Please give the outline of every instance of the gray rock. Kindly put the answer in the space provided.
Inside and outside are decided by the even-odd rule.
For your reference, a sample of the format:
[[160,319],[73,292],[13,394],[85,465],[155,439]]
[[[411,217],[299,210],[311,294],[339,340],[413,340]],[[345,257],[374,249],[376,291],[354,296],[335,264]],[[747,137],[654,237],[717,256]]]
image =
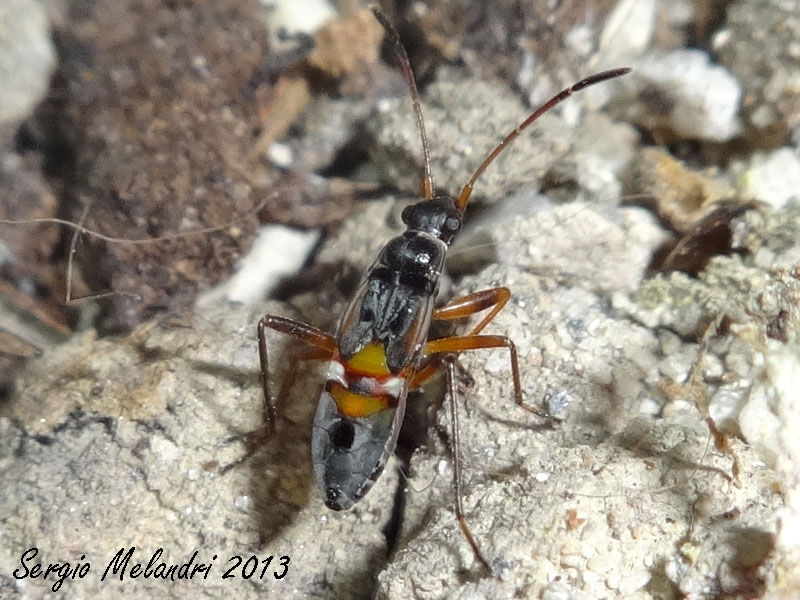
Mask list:
[[[501,87],[476,80],[455,81],[441,80],[427,88],[422,105],[431,153],[432,171],[435,184],[440,191],[456,196],[486,155],[530,113],[516,97]],[[512,149],[503,152],[485,172],[475,187],[475,196],[489,202],[499,200],[509,191],[540,180],[554,162],[569,150],[572,140],[571,129],[553,113],[548,113],[515,141]],[[376,117],[368,120],[368,130],[374,140],[370,153],[388,181],[401,190],[413,194],[419,194],[422,171],[422,150],[410,99],[404,98],[384,102]]]
[[[578,235],[545,208],[522,226],[499,230],[499,235],[511,239],[522,234],[530,246],[548,247],[556,239],[573,240],[580,272],[596,272],[597,281],[536,275],[527,264],[518,267],[516,253],[500,253],[515,266],[494,265],[462,281],[457,291],[464,293],[501,283],[511,286],[513,300],[486,331],[514,338],[519,350],[525,395],[528,402],[562,406],[561,422],[551,427],[514,406],[507,357],[502,351],[466,353],[460,360],[475,379],[475,386],[460,393],[461,453],[466,475],[465,505],[469,524],[495,572],[495,579],[478,576],[475,560],[456,523],[452,511],[451,467],[438,436],[433,435],[412,461],[401,551],[379,578],[379,598],[461,598],[534,597],[653,597],[659,591],[690,594],[713,588],[759,591],[775,525],[774,514],[782,499],[776,492],[764,492],[777,475],[763,464],[760,454],[735,439],[731,443],[744,472],[738,487],[730,485],[731,457],[708,452],[709,434],[698,411],[653,420],[653,404],[663,408],[669,400],[667,383],[685,377],[696,355],[695,346],[675,338],[660,339],[655,330],[610,309],[608,298],[627,294],[649,251],[646,243],[631,242],[630,251],[621,251],[618,239],[638,239],[635,228],[626,235],[591,211],[573,213]],[[439,412],[438,427],[447,432],[450,419],[445,409]],[[744,564],[737,548],[752,547],[752,561]],[[582,254],[582,241],[592,244],[594,252]],[[671,365],[685,356],[680,374]],[[604,269],[614,264],[617,277]],[[460,569],[471,569],[471,576],[460,575]]]
[[[346,301],[350,280],[329,274],[344,262],[362,270],[399,226],[397,199],[388,197],[364,206],[325,241],[317,257],[312,288],[258,309],[213,304],[197,311],[189,327],[146,325],[125,338],[97,341],[88,333],[30,363],[9,401],[0,408],[0,595],[35,598],[48,594],[54,580],[14,578],[22,553],[37,543],[42,562],[91,561],[91,573],[62,583],[70,597],[116,597],[126,592],[158,599],[180,595],[321,598],[548,598],[791,597],[798,586],[797,393],[797,207],[788,200],[780,211],[749,212],[734,255],[714,258],[696,280],[676,273],[643,282],[647,264],[666,234],[641,208],[619,207],[620,174],[636,154],[632,129],[595,114],[574,130],[553,114],[518,140],[479,183],[461,248],[452,248],[458,275],[448,297],[506,284],[513,298],[485,333],[509,336],[517,343],[525,401],[549,409],[558,419],[547,422],[515,407],[505,351],[466,352],[459,360],[475,382],[460,384],[458,398],[466,518],[495,576],[483,572],[454,519],[450,461],[446,447],[451,418],[435,381],[412,399],[408,425],[430,421],[412,458],[406,486],[393,463],[368,495],[346,514],[328,511],[311,483],[308,441],[321,374],[312,367],[300,369],[295,386],[281,395],[275,436],[244,436],[263,422],[254,326],[263,310],[294,317],[330,330]],[[490,84],[438,82],[424,96],[438,185],[454,194],[492,144],[525,116],[525,108]],[[419,141],[408,101],[389,105],[374,127],[375,153],[390,180],[413,194],[419,188]],[[103,569],[119,549],[133,547],[144,562],[161,545],[167,562],[216,560],[208,579],[173,584],[154,579],[99,581]],[[274,558],[264,580],[220,579],[232,556]],[[271,365],[279,382],[292,356],[287,339],[270,335]],[[728,434],[726,451],[717,451],[705,421],[704,403]],[[288,575],[278,582],[273,575],[283,554],[291,558]],[[386,535],[402,519],[396,540]],[[482,197],[498,201],[481,210]],[[706,349],[697,343],[710,330]]]
[[[464,500],[468,521],[496,576],[490,579],[476,562],[453,517],[450,460],[438,431],[448,431],[449,417],[434,395],[413,399],[430,405],[434,421],[426,442],[413,457],[397,553],[373,582],[385,560],[398,477],[392,465],[364,500],[348,513],[328,512],[311,483],[308,447],[311,417],[321,374],[301,369],[296,386],[282,397],[276,437],[249,440],[253,456],[229,470],[222,469],[247,455],[246,443],[228,438],[256,429],[262,421],[254,329],[259,312],[230,306],[207,309],[187,328],[147,326],[120,340],[95,340],[87,333],[30,365],[3,411],[1,518],[4,539],[0,586],[24,597],[40,597],[55,581],[15,580],[11,572],[36,539],[44,562],[90,561],[92,572],[62,585],[73,596],[115,597],[125,589],[156,598],[173,596],[178,585],[213,596],[255,597],[276,589],[285,597],[381,598],[537,597],[652,597],[657,592],[701,595],[710,588],[757,596],[773,567],[767,556],[776,530],[775,513],[782,500],[775,486],[778,476],[754,449],[733,438],[729,443],[743,469],[737,485],[730,485],[731,457],[709,451],[709,434],[697,409],[667,411],[692,366],[697,346],[610,305],[635,288],[658,237],[652,219],[632,207],[604,216],[587,208],[543,203],[538,213],[494,222],[492,237],[505,242],[498,262],[462,278],[453,293],[460,294],[501,284],[512,288],[513,299],[486,331],[510,336],[518,346],[525,400],[558,410],[559,422],[546,423],[513,405],[507,355],[503,351],[465,353],[461,361],[476,382],[459,393],[462,466],[466,472]],[[215,561],[209,579],[173,585],[154,579],[100,581],[101,572],[119,549],[137,546],[135,560],[144,562],[161,546],[165,561],[181,564],[198,549],[198,561]],[[354,265],[369,261],[394,217],[388,201],[363,212],[342,228],[327,248],[349,248]],[[320,278],[315,291],[292,298],[300,313],[273,303],[265,309],[327,326],[338,306],[335,280]],[[290,556],[289,575],[278,582],[268,570],[267,581],[220,580],[229,556]],[[286,339],[270,336],[270,351],[277,382],[288,362]],[[572,250],[574,275],[558,276]],[[560,252],[545,250],[560,242]]]
[[[257,357],[254,339],[256,316],[252,309],[219,306],[196,318],[193,326],[169,330],[150,323],[119,340],[95,340],[91,333],[80,336],[34,363],[18,381],[15,399],[0,418],[1,522],[4,542],[0,551],[0,589],[11,590],[16,597],[31,598],[48,594],[55,577],[17,579],[12,576],[24,552],[35,545],[40,551],[33,562],[89,562],[92,570],[84,578],[64,581],[63,588],[70,597],[115,598],[129,590],[151,598],[170,598],[181,588],[211,597],[227,597],[233,589],[242,597],[260,597],[265,593],[279,593],[283,597],[369,597],[369,587],[362,582],[382,563],[387,543],[381,532],[391,515],[391,499],[398,477],[391,466],[365,502],[349,513],[333,513],[324,507],[321,497],[312,491],[308,449],[316,379],[300,377],[293,400],[281,403],[282,421],[274,438],[254,437],[250,445],[242,435],[260,428],[262,399],[257,376]],[[183,564],[198,550],[197,563],[213,564],[209,577],[174,583],[153,577],[131,580],[130,569],[136,561],[146,563],[158,548],[163,548],[162,562]],[[119,549],[137,547],[124,581],[102,574]],[[255,578],[244,581],[240,565],[233,579],[222,580],[223,572],[236,564],[233,555],[260,560]],[[282,555],[291,558],[286,578],[276,581]],[[271,346],[275,358],[282,356],[283,339]],[[268,556],[274,557],[262,580],[260,573]],[[286,313],[286,307],[269,306],[271,310]],[[337,542],[348,538],[347,551]]]
[[782,147],[767,153],[758,152],[752,155],[746,164],[735,170],[736,174],[740,197],[756,200],[768,204],[774,209],[780,209],[791,199],[800,200],[800,159],[796,150],[790,147]]
[[725,25],[715,34],[714,47],[722,64],[728,67],[740,82],[748,101],[743,115],[749,128],[763,131],[774,130],[778,140],[793,130],[797,136],[797,129],[800,123],[800,4],[795,0],[767,0],[763,2],[754,2],[747,0],[738,0],[727,7]]

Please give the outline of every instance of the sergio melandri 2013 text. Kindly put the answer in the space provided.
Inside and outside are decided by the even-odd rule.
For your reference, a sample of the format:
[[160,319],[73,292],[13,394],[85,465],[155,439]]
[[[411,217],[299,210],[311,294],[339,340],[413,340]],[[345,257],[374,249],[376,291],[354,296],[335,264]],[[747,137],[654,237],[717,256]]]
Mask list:
[[[195,550],[187,562],[179,563],[169,563],[161,558],[164,553],[163,548],[158,548],[146,562],[136,562],[133,557],[137,547],[127,549],[123,547],[108,561],[99,581],[110,580],[118,576],[120,581],[128,579],[145,578],[160,579],[168,581],[208,579],[218,555],[214,554],[208,563],[197,561],[199,550]],[[21,554],[20,561],[21,567],[14,570],[12,574],[16,579],[39,578],[53,581],[52,591],[57,592],[65,581],[85,578],[92,570],[90,562],[85,560],[84,553],[76,563],[50,563],[45,566],[40,562],[34,562],[39,552],[38,548],[32,547]],[[275,557],[271,555],[263,558],[253,555],[247,558],[237,555],[232,555],[227,559],[226,570],[220,572],[221,579],[234,579],[238,577],[245,579],[265,579],[271,575],[278,580],[283,579],[288,573],[290,558],[285,555],[278,558],[274,567],[272,564]]]

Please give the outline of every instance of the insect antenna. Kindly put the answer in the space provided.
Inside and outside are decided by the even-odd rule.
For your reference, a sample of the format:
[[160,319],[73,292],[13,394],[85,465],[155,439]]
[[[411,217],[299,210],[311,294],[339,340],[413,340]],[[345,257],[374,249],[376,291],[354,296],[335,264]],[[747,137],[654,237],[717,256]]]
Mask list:
[[385,15],[373,4],[370,8],[392,42],[397,56],[400,62],[403,74],[409,87],[421,137],[424,160],[424,169],[421,192],[423,197],[427,200],[432,198],[434,193],[434,186],[431,171],[430,155],[417,87],[407,54],[401,42],[398,32]]
[[576,92],[598,83],[624,75],[630,72],[631,68],[618,68],[597,73],[586,78],[561,91],[537,108],[496,146],[485,158],[462,189],[456,204],[457,208],[463,213],[469,201],[475,183],[485,170],[503,150],[529,126],[543,114],[572,95]]

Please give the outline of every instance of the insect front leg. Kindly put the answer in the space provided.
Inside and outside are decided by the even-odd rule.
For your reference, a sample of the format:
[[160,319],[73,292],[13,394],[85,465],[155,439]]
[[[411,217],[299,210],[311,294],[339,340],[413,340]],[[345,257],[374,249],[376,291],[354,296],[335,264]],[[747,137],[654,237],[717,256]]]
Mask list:
[[268,356],[266,337],[266,330],[270,329],[293,337],[310,346],[303,354],[295,359],[291,366],[287,380],[290,384],[295,375],[297,364],[302,360],[328,360],[333,357],[336,350],[336,341],[334,337],[317,328],[305,323],[276,315],[267,314],[258,322],[258,341],[261,372],[261,379],[264,396],[264,416],[266,425],[270,432],[274,432],[276,412],[276,398],[272,393],[269,379]]

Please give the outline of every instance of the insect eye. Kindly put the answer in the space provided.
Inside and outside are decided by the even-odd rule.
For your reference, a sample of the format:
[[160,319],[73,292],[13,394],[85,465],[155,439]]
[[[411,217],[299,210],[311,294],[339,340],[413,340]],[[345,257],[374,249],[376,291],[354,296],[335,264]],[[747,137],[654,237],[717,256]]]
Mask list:
[[445,224],[445,228],[450,231],[457,231],[460,227],[460,220],[454,217],[451,217],[446,220]]
[[401,214],[401,219],[404,224],[408,225],[411,220],[413,212],[414,206],[412,205],[407,205],[403,210]]

